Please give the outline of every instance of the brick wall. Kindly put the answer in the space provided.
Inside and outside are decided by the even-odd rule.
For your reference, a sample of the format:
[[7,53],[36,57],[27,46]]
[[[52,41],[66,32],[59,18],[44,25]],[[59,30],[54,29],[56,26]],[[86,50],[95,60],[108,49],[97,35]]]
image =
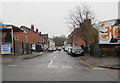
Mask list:
[[86,45],[83,39],[77,35],[74,35],[73,40],[73,42],[77,42],[73,45],[77,46],[81,46],[82,45],[86,46]]
[[86,46],[85,42],[84,41],[81,37],[78,37],[80,36],[76,34],[72,34],[67,40],[67,43],[71,44],[75,46],[79,46],[83,45]]
[[[18,42],[26,42],[26,39],[28,39],[28,43],[33,44],[35,44],[43,40],[42,39],[42,38],[39,33],[36,32],[26,27],[21,27],[27,31],[26,35],[24,32],[14,32],[14,37],[16,37],[17,36],[18,38],[19,39],[14,41]],[[27,37],[29,38],[26,38]]]
[[[26,43],[26,34],[23,32],[14,32],[14,38],[16,42],[22,42]],[[18,39],[15,38],[18,37]]]
[[[33,44],[35,44],[39,42],[40,44],[43,40],[42,36],[38,33],[26,27],[21,27],[27,31],[27,34],[26,34],[23,32],[14,32],[14,38],[15,42],[21,42],[26,43],[26,42],[27,37],[26,39],[27,35],[28,37],[28,43]],[[2,38],[4,38],[6,34],[6,32],[3,32],[2,34]]]

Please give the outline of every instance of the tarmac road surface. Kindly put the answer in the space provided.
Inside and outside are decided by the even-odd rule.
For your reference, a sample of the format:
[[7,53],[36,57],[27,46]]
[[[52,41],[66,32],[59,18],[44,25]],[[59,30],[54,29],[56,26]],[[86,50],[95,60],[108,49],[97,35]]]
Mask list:
[[67,53],[62,50],[63,51],[57,51],[46,53],[40,56],[29,59],[14,62],[10,63],[3,63],[2,66],[2,80],[5,81],[118,81],[118,71],[104,70],[105,69],[90,68],[86,66],[83,65],[78,58],[79,57],[73,57],[69,55],[67,55]]

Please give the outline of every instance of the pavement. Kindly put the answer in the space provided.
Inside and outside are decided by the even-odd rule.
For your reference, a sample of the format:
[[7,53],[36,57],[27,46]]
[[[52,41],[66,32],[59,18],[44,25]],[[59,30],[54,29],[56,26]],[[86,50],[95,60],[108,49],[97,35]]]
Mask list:
[[21,55],[2,55],[2,59],[0,59],[1,64],[2,63],[6,63],[19,61],[23,60],[28,59],[39,56],[43,54],[43,52],[35,52],[31,54]]
[[116,57],[104,57],[102,58],[90,56],[84,56],[82,57],[78,57],[80,58],[82,63],[87,66],[92,67],[98,67],[107,68],[120,70],[120,66],[119,59]]

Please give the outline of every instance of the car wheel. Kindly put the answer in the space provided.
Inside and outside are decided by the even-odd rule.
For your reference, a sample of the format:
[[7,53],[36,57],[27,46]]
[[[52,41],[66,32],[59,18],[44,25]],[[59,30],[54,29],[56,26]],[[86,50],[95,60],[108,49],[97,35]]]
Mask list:
[[80,55],[80,56],[84,56],[84,52],[83,51]]
[[71,55],[69,53],[66,54]]

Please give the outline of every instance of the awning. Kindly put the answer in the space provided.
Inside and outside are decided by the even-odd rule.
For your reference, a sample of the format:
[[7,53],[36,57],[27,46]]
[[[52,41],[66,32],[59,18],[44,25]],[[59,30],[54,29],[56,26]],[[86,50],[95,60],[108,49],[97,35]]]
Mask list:
[[9,30],[13,29],[13,32],[20,32],[20,31],[24,32],[24,30],[16,26],[9,24],[0,24],[0,29],[2,29],[2,32],[7,32]]
[[12,29],[12,26],[14,25],[6,24],[0,24],[0,29]]

